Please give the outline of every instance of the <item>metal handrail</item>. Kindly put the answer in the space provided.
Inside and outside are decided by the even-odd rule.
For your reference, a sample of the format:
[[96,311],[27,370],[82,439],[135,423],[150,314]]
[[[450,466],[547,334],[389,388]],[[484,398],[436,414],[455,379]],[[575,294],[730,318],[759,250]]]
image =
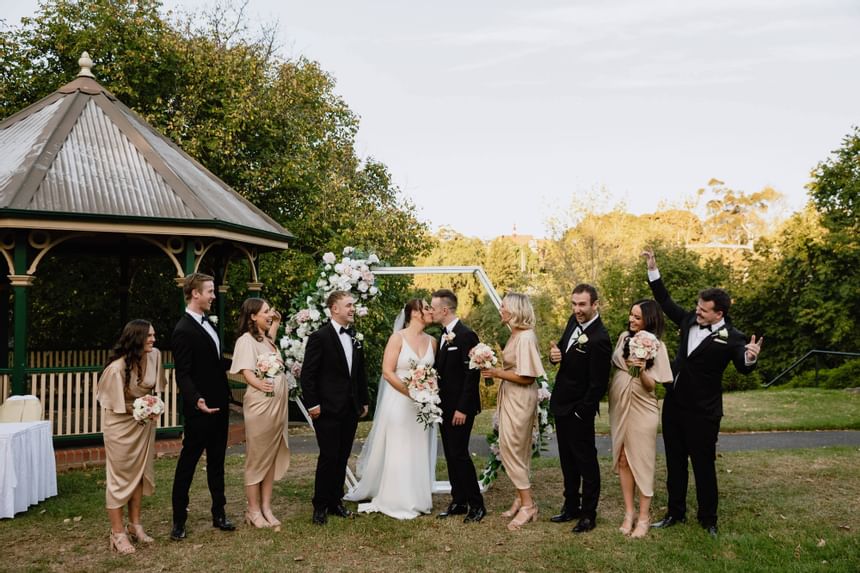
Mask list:
[[[805,361],[811,356],[820,354],[853,357],[860,357],[860,353],[854,352],[849,352],[833,351],[813,349],[809,351],[770,381],[761,385],[766,388],[770,386],[785,375],[793,370]],[[819,369],[816,363],[816,381]]]

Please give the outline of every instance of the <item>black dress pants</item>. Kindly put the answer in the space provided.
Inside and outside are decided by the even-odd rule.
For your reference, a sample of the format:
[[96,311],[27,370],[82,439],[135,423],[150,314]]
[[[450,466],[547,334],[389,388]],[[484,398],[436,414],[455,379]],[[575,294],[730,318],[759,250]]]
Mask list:
[[467,415],[464,425],[454,426],[452,422],[453,413],[444,412],[441,427],[441,435],[451,488],[452,501],[457,504],[468,505],[473,508],[484,507],[484,503],[477,480],[477,474],[469,450],[469,442],[475,416]]
[[667,468],[668,514],[678,519],[686,518],[686,500],[688,485],[688,459],[692,464],[696,487],[696,494],[698,506],[697,519],[705,527],[717,524],[718,490],[715,465],[716,447],[721,418],[707,417],[697,414],[681,411],[676,404],[669,402],[664,404],[662,420],[663,436],[666,454]]
[[185,418],[184,424],[182,449],[176,467],[172,493],[173,523],[184,524],[187,519],[187,509],[189,501],[189,492],[197,464],[203,452],[206,451],[206,470],[208,486],[212,500],[211,511],[213,517],[224,516],[226,503],[225,492],[224,468],[229,421],[228,411],[226,408],[216,414],[202,414]]
[[347,463],[351,453],[358,422],[358,414],[352,410],[338,413],[328,413],[324,411],[314,422],[314,426],[319,450],[319,455],[315,475],[314,494],[312,502],[315,509],[332,509],[341,504],[344,493],[344,485]]
[[574,414],[555,417],[560,461],[563,475],[565,506],[568,512],[576,514],[578,509],[581,517],[595,520],[601,485],[600,473],[595,442],[594,416],[583,421]]

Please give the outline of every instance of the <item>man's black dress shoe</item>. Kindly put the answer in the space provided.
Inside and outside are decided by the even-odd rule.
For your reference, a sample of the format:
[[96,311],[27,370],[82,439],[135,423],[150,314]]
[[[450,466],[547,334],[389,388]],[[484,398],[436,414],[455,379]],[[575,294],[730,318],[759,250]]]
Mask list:
[[702,525],[702,526],[708,534],[712,538],[716,539],[718,535],[718,530],[716,525],[715,524],[713,525]]
[[171,530],[170,534],[170,538],[175,541],[180,541],[186,538],[185,524],[174,523]]
[[464,504],[451,503],[445,511],[441,512],[437,515],[437,518],[443,519],[453,515],[462,515],[468,513],[468,506]]
[[341,504],[328,509],[328,513],[343,518],[348,518],[352,516],[352,512]]
[[667,528],[675,525],[679,523],[685,523],[687,518],[677,518],[671,515],[666,515],[663,519],[651,524],[651,528]]
[[566,507],[563,507],[560,513],[551,517],[549,521],[556,523],[562,523],[572,521],[580,517],[580,510],[573,511],[569,511]]
[[583,516],[572,530],[573,533],[582,533],[587,532],[594,529],[596,526],[595,520],[591,519]]
[[220,516],[218,517],[213,517],[212,526],[223,531],[234,531],[237,527],[225,516]]
[[486,514],[485,506],[478,506],[480,507],[472,508],[470,507],[467,515],[462,522],[466,523],[476,523],[481,521]]
[[324,508],[314,508],[312,522],[316,525],[325,525],[327,522],[327,510]]

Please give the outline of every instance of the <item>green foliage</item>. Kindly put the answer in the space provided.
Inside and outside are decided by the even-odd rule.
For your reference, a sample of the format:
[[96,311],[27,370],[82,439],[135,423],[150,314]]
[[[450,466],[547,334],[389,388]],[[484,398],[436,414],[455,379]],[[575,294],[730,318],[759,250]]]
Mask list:
[[723,375],[722,384],[723,390],[726,392],[756,390],[760,388],[763,380],[758,369],[747,375],[741,374],[736,370],[733,364],[729,364]]
[[847,360],[844,364],[834,368],[824,369],[816,371],[813,369],[809,369],[793,377],[784,387],[789,388],[806,388],[813,387],[829,389],[839,389],[860,387],[860,359]]
[[821,214],[824,226],[833,232],[852,235],[856,245],[857,234],[860,229],[860,127],[854,127],[851,133],[844,137],[842,147],[834,151],[834,155],[819,164],[812,174],[813,180],[808,186],[812,200]]
[[[273,27],[255,36],[248,33],[244,15],[219,7],[202,19],[177,19],[163,12],[157,0],[47,0],[33,18],[24,18],[19,26],[0,31],[0,47],[4,65],[0,77],[0,112],[4,117],[49,94],[77,74],[79,54],[87,49],[95,63],[94,71],[99,82],[207,168],[296,235],[290,251],[261,254],[258,273],[265,284],[263,294],[277,308],[286,309],[304,282],[311,280],[319,255],[328,250],[338,252],[347,244],[362,245],[394,265],[409,265],[432,246],[425,223],[418,221],[413,204],[403,199],[384,164],[372,159],[361,161],[354,150],[359,120],[335,90],[335,80],[316,63],[301,57],[284,61],[272,50],[277,31]],[[54,339],[99,346],[107,336],[99,327],[113,331],[120,327],[92,310],[114,288],[100,286],[101,276],[83,268],[70,271],[81,275],[80,290],[88,295],[66,311],[73,316],[61,324],[94,334],[91,341],[54,335]],[[227,270],[228,335],[235,323],[236,308],[247,295],[248,262],[236,258]],[[55,289],[61,299],[66,291],[60,277],[38,276],[47,293]],[[391,281],[393,299],[403,299],[406,281]],[[178,305],[164,310],[175,321]],[[162,311],[158,304],[140,311]],[[212,261],[203,260],[203,268],[212,267]],[[168,279],[167,291],[176,288]]]

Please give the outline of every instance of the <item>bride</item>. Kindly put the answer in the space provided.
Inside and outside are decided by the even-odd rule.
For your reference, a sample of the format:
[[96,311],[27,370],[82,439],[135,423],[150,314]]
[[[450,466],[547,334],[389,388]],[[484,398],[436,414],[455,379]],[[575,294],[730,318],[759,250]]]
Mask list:
[[389,339],[384,352],[382,371],[373,426],[357,462],[357,471],[360,481],[344,498],[350,501],[371,500],[358,506],[358,512],[380,512],[397,519],[409,519],[432,512],[432,463],[431,432],[435,432],[435,426],[425,430],[424,425],[416,420],[416,409],[403,380],[410,368],[417,364],[433,367],[437,341],[423,331],[431,322],[430,305],[421,299],[413,299],[408,301],[395,323],[395,330]]

